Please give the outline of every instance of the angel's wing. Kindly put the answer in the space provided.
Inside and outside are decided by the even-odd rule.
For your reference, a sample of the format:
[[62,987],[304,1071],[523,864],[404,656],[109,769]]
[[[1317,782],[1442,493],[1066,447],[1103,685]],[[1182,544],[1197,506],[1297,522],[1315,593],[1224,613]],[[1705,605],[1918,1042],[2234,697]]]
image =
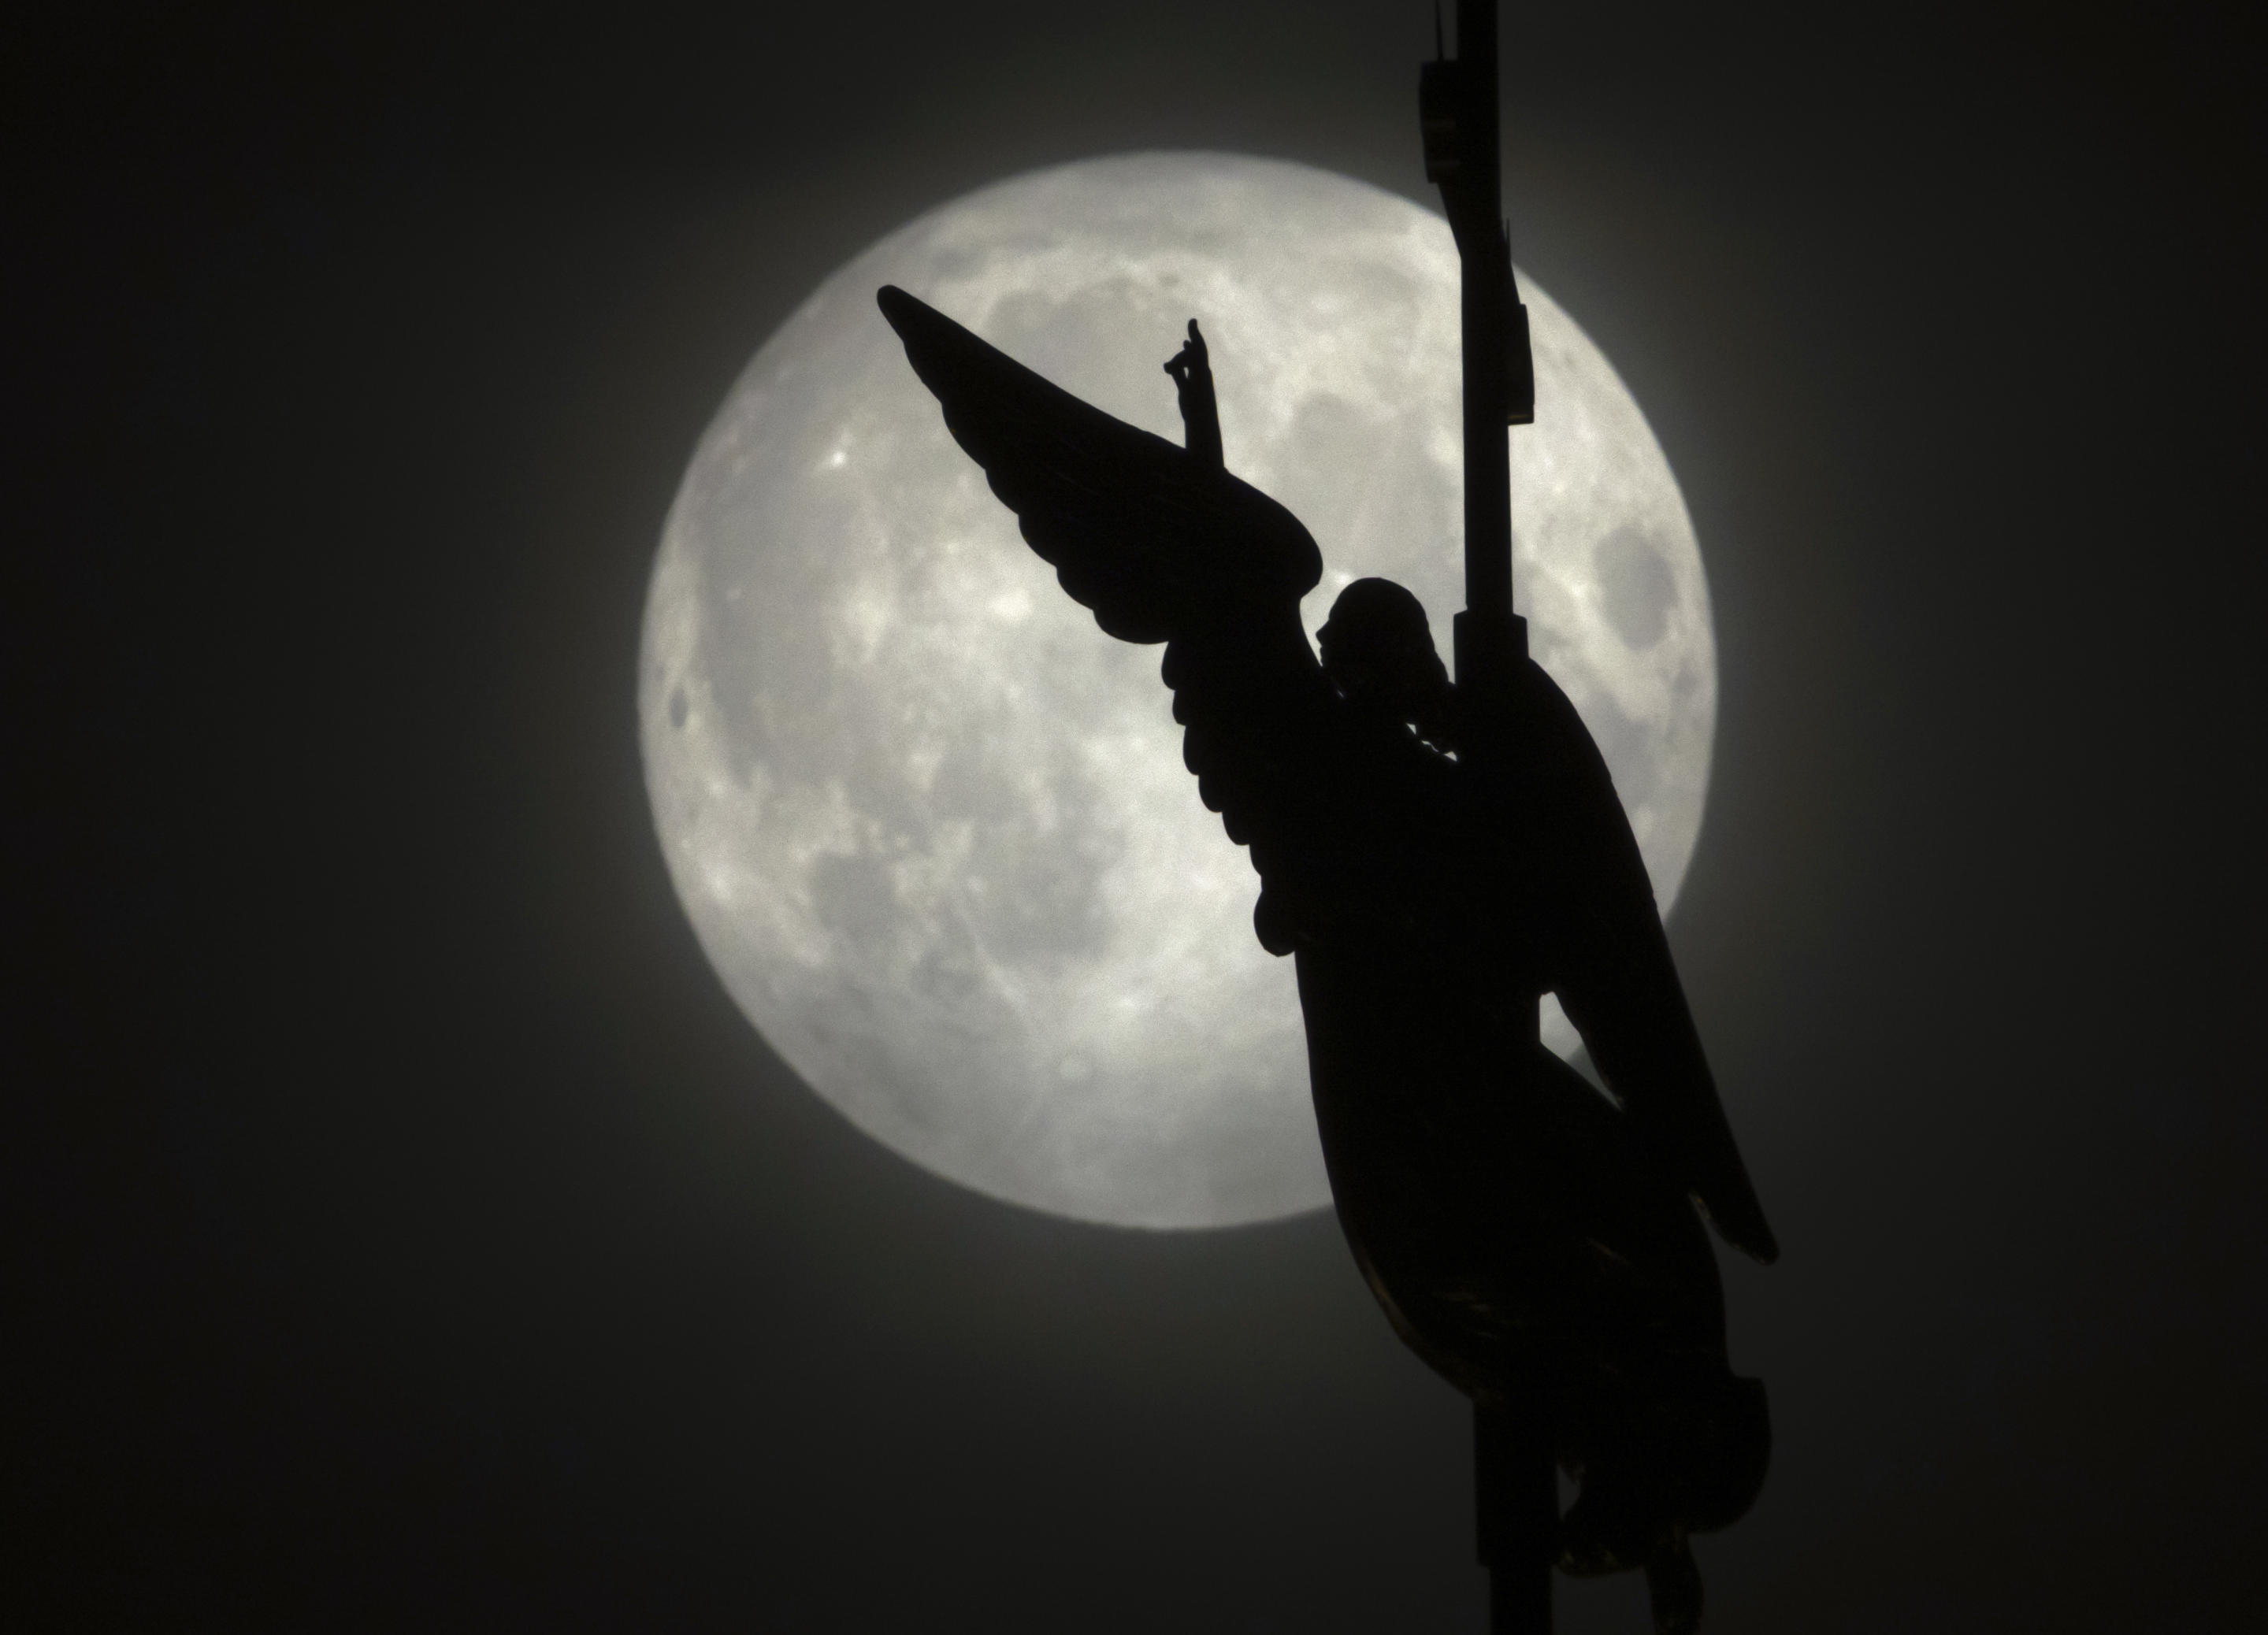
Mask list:
[[1114,637],[1143,643],[1193,636],[1211,624],[1292,610],[1321,577],[1321,552],[1297,517],[1260,491],[1160,437],[1123,422],[1061,389],[903,290],[885,286],[878,304],[903,341],[915,371],[941,402],[948,429],[966,452],[983,468],[996,495],[1018,515],[1026,541],[1057,569],[1061,584]]
[[1699,1200],[1725,1241],[1764,1263],[1777,1258],[1778,1246],[1734,1140],[1680,982],[1645,865],[1603,759],[1570,701],[1540,667],[1529,664],[1522,687],[1526,736],[1540,751],[1550,788],[1537,803],[1553,812],[1545,839],[1562,899],[1550,979],[1564,1008],[1638,1131],[1685,1189]]
[[[1287,843],[1307,813],[1329,807],[1310,785],[1331,758],[1317,751],[1338,731],[1336,701],[1300,624],[1299,601],[1321,579],[1321,554],[1305,527],[1279,503],[1214,465],[1079,400],[901,289],[883,287],[877,297],[918,376],[939,399],[952,436],[983,469],[994,493],[1017,514],[1023,537],[1108,634],[1133,642],[1168,644],[1162,669],[1185,733],[1184,757],[1207,807],[1222,814],[1231,839],[1250,846],[1265,882],[1277,858],[1308,848]],[[1263,929],[1270,951],[1288,951]]]

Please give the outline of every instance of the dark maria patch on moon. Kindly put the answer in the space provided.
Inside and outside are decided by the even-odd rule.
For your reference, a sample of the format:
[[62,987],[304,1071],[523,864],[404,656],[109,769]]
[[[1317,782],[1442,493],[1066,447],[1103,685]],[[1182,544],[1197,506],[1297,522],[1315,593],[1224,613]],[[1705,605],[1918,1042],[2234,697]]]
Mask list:
[[1647,651],[1660,641],[1668,627],[1669,614],[1678,600],[1675,577],[1660,547],[1647,533],[1627,525],[1614,531],[1594,546],[1592,563],[1607,618],[1621,640],[1634,652]]

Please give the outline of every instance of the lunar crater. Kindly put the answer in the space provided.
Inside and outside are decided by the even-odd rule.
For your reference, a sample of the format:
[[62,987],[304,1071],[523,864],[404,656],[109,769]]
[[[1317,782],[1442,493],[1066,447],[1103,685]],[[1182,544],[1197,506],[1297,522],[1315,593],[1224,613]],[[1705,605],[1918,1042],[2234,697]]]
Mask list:
[[1594,573],[1609,620],[1624,644],[1638,653],[1646,651],[1664,638],[1678,598],[1678,588],[1671,568],[1653,540],[1637,529],[1618,528],[1602,540],[1594,551]]

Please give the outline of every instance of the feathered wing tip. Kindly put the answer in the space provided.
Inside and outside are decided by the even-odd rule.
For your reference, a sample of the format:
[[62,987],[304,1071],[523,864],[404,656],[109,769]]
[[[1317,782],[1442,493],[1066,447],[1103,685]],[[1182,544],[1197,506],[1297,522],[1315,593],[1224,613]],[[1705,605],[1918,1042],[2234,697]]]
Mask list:
[[902,288],[886,284],[877,289],[877,304],[893,328],[909,347],[949,341],[954,332],[967,333],[962,327]]
[[[1696,1192],[1694,1199],[1712,1228],[1723,1240],[1763,1266],[1777,1263],[1780,1248],[1743,1170],[1739,1179],[1740,1191],[1729,1193],[1720,1189],[1718,1194],[1720,1208],[1712,1208],[1706,1199]],[[1728,1197],[1734,1201],[1725,1208]]]
[[1690,1103],[1680,1111],[1687,1123],[1682,1135],[1689,1192],[1705,1221],[1728,1244],[1760,1265],[1770,1265],[1778,1258],[1779,1246],[1764,1211],[1695,1037],[1691,1047]]
[[[932,391],[939,391],[939,381],[932,376],[956,354],[968,355],[970,341],[998,353],[961,326],[896,285],[882,285],[877,291],[877,305],[905,346],[916,372]],[[1035,379],[1048,385],[1035,372],[1027,371]],[[1013,364],[1003,353],[998,355],[1001,361]]]
[[[1691,1194],[1703,1216],[1724,1241],[1761,1265],[1770,1265],[1778,1258],[1779,1247],[1737,1143],[1695,1032],[1690,1047],[1694,1086],[1685,1116],[1692,1121],[1686,1136]],[[1690,1012],[1684,1018],[1687,1031],[1692,1031]]]

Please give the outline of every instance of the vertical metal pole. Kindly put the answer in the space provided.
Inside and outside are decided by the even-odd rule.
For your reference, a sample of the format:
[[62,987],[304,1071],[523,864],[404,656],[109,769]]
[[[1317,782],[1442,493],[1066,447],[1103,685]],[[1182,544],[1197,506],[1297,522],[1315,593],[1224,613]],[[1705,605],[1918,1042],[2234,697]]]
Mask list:
[[[1461,165],[1458,237],[1462,265],[1462,296],[1466,606],[1473,623],[1501,642],[1513,618],[1506,356],[1508,276],[1497,276],[1506,253],[1502,238],[1496,0],[1459,0],[1457,48]],[[1459,679],[1466,679],[1466,654],[1459,653]]]
[[[1460,753],[1474,777],[1503,780],[1513,764],[1509,707],[1518,666],[1526,656],[1526,625],[1513,614],[1509,426],[1534,420],[1533,374],[1525,313],[1514,290],[1501,195],[1496,0],[1457,0],[1457,58],[1427,65],[1420,73],[1420,107],[1428,178],[1440,185],[1461,259],[1466,608],[1454,620],[1456,681],[1462,705]],[[1491,1635],[1550,1635],[1558,1525],[1556,1463],[1545,1404],[1539,1391],[1521,1401],[1475,1403],[1476,1507],[1480,1558],[1491,1574]],[[1526,1009],[1526,1035],[1535,1040],[1538,1023],[1533,996],[1507,996]]]
[[[1456,621],[1456,678],[1469,699],[1500,696],[1525,649],[1524,625],[1513,613],[1509,449],[1506,428],[1533,420],[1533,386],[1525,312],[1516,299],[1501,202],[1495,0],[1458,0],[1458,56],[1427,65],[1421,72],[1420,96],[1427,175],[1440,186],[1462,267],[1461,297],[1466,586],[1466,607]],[[1469,746],[1483,760],[1490,758],[1488,744]]]
[[1533,1402],[1506,1404],[1475,1403],[1476,1508],[1478,1554],[1491,1578],[1490,1635],[1550,1635],[1553,1624],[1552,1573],[1557,1557],[1558,1517],[1556,1463],[1543,1419]]

